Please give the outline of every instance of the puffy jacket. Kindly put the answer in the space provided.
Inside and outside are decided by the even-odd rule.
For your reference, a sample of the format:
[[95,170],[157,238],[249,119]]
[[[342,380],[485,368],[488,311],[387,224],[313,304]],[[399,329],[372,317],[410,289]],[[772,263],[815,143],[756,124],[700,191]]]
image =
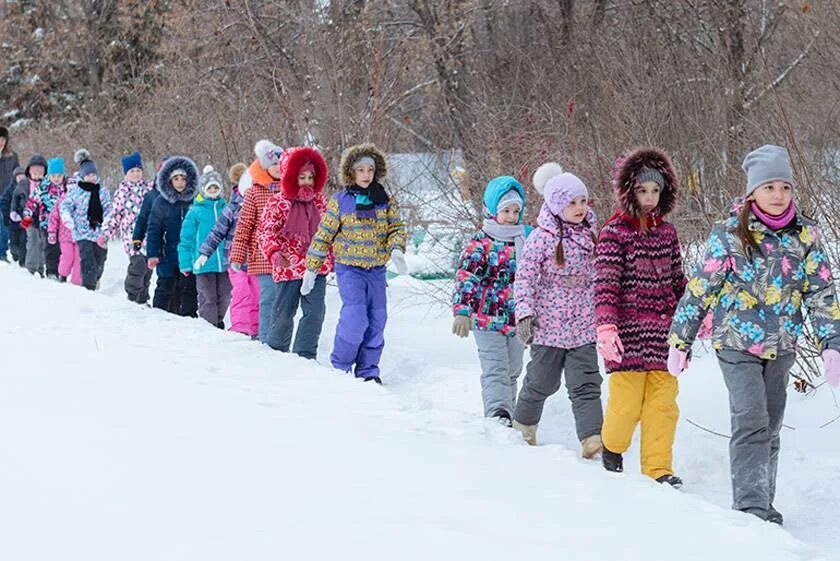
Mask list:
[[[194,162],[186,157],[176,156],[168,159],[164,162],[157,176],[156,186],[159,196],[155,199],[149,214],[148,227],[146,234],[147,254],[148,258],[156,258],[160,260],[156,268],[157,276],[164,278],[179,275],[179,265],[178,248],[182,224],[192,204],[197,192],[199,172]],[[183,169],[187,175],[187,184],[183,191],[179,192],[174,189],[169,178],[170,174],[177,169]]]
[[26,202],[23,216],[31,218],[34,224],[43,230],[47,229],[50,215],[57,202],[62,195],[67,192],[66,184],[63,182],[59,184],[54,184],[47,178],[35,186]]
[[48,225],[47,230],[48,234],[55,234],[59,243],[74,242],[72,230],[67,227],[61,219],[60,212],[60,205],[68,194],[64,193],[60,197],[49,216]]
[[252,184],[246,193],[239,217],[230,254],[230,262],[246,264],[249,275],[271,274],[272,269],[259,246],[257,231],[264,209],[269,201],[280,189],[280,181],[272,178],[260,165],[259,161],[255,160],[251,165],[248,171],[252,179]]
[[[88,216],[88,210],[91,194],[77,185],[69,190],[59,206],[59,210],[62,222],[72,225],[72,233],[74,241],[97,241],[104,231],[101,225],[95,228],[91,228]],[[107,222],[111,209],[111,199],[110,192],[102,185],[99,190],[99,195],[103,210],[103,223]]]
[[199,194],[196,198],[194,203],[187,213],[182,223],[178,247],[179,265],[180,272],[187,271],[198,274],[214,272],[221,273],[227,271],[227,265],[224,255],[224,248],[219,248],[210,255],[204,266],[200,269],[194,269],[193,264],[199,255],[199,245],[208,235],[221,216],[226,204],[224,199],[210,200]]
[[124,180],[120,184],[115,193],[113,200],[113,208],[104,232],[109,239],[118,237],[122,240],[124,249],[130,256],[133,252],[134,229],[141,210],[145,196],[153,189],[154,184],[150,181],[129,182]]
[[[207,256],[208,258],[212,255],[222,246],[222,254],[224,259],[225,267],[229,265],[230,250],[234,237],[235,230],[244,198],[238,186],[234,186],[232,190],[230,200],[221,213],[218,219],[204,240],[199,248],[199,254]],[[248,188],[243,186],[243,189],[246,193]],[[242,269],[247,269],[244,265]]]

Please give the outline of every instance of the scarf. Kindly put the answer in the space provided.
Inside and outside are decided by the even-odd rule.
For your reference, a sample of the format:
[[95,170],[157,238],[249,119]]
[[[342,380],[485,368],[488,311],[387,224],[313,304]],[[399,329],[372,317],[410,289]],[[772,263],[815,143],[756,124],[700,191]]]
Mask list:
[[795,204],[792,200],[786,211],[779,215],[771,215],[761,210],[755,202],[751,202],[751,210],[756,217],[763,223],[774,231],[778,231],[787,226],[793,221],[796,215],[796,208]]
[[376,219],[375,206],[381,204],[387,204],[390,200],[384,188],[379,182],[373,181],[368,188],[363,188],[356,185],[352,185],[347,188],[348,193],[355,196],[356,202],[356,217],[362,219]]
[[482,225],[482,230],[491,237],[499,241],[514,243],[517,257],[522,255],[526,235],[525,230],[525,226],[521,224],[511,225],[504,225],[500,224],[493,219],[485,218]]
[[298,188],[298,193],[294,198],[290,199],[290,209],[286,220],[281,229],[284,235],[290,238],[299,240],[303,245],[308,246],[317,230],[320,220],[319,214],[313,202],[315,197],[315,191],[310,187]]
[[77,185],[83,190],[90,194],[90,200],[88,205],[87,214],[88,219],[91,229],[95,229],[101,226],[103,222],[103,209],[100,197],[100,185],[83,181],[80,181]]
[[[596,215],[592,209],[588,209],[585,219],[580,223],[571,223],[562,218],[556,217],[559,231],[560,243],[565,239],[570,241],[581,247],[590,253],[594,252],[595,241],[593,235],[597,236],[596,221]],[[580,235],[581,232],[585,232],[590,235]]]

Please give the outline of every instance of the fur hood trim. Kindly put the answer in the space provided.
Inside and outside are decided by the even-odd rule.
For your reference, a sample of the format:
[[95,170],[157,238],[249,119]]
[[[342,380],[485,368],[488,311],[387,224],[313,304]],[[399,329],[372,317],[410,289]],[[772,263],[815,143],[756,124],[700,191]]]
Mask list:
[[[167,159],[162,165],[156,177],[155,186],[161,197],[171,204],[178,202],[192,202],[198,192],[199,171],[195,163],[190,158],[183,156],[174,156]],[[173,188],[169,176],[175,169],[183,169],[187,175],[187,184],[185,189],[180,193]]]
[[349,147],[342,155],[339,168],[340,178],[341,185],[352,185],[355,180],[353,170],[353,165],[360,159],[364,157],[369,157],[373,159],[376,167],[374,177],[374,182],[382,183],[387,178],[387,162],[384,153],[371,143],[365,143]]
[[614,187],[614,195],[619,209],[636,217],[640,216],[642,211],[638,205],[634,192],[638,176],[642,169],[648,167],[658,170],[664,178],[664,185],[660,195],[658,207],[660,214],[664,216],[672,212],[676,206],[677,192],[677,178],[671,160],[665,152],[656,148],[644,147],[632,151],[621,163],[616,172]]
[[292,147],[285,150],[282,165],[282,174],[281,185],[284,196],[289,199],[296,198],[298,191],[298,176],[302,167],[309,161],[315,166],[315,180],[314,189],[315,193],[322,193],[328,177],[328,166],[322,154],[316,149],[309,147]]

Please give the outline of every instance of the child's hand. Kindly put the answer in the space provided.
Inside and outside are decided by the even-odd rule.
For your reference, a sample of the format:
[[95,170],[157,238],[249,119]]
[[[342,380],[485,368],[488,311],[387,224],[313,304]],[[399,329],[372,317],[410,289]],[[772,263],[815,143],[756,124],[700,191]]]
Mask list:
[[834,387],[840,385],[840,352],[834,349],[827,349],[821,353],[824,361],[824,369],[827,382]]
[[181,271],[181,272],[184,277],[188,277],[191,275],[191,271],[187,270],[183,270],[185,271]]
[[670,347],[667,364],[669,373],[675,377],[679,377],[682,372],[688,367],[688,356],[685,351],[679,350],[674,347]]
[[99,247],[103,249],[107,249],[108,241],[107,237],[104,234],[99,236],[96,242]]
[[22,219],[22,218],[18,212],[12,211],[10,214],[10,218],[12,222],[20,223]]
[[464,338],[468,336],[471,328],[471,317],[464,315],[459,315],[454,318],[452,329],[452,333],[460,337]]
[[150,270],[154,270],[157,265],[159,264],[160,260],[158,257],[149,257],[148,260],[147,265]]
[[142,241],[140,240],[133,240],[132,243],[132,247],[135,252],[140,252],[142,248]]
[[529,317],[517,319],[516,328],[516,335],[525,346],[530,345],[533,341],[535,329],[538,325],[534,316],[529,316]]
[[604,359],[610,362],[621,363],[624,349],[618,334],[617,327],[612,324],[598,326],[597,331],[597,348]]

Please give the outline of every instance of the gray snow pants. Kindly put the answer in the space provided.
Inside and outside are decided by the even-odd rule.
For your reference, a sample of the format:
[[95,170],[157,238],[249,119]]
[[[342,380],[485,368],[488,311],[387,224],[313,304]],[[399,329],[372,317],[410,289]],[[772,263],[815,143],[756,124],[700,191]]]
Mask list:
[[795,353],[785,354],[774,360],[765,360],[747,353],[731,350],[724,350],[717,353],[724,380],[729,392],[731,420],[730,461],[733,492],[733,508],[752,513],[764,518],[775,497],[776,480],[781,431],[786,402],[789,373],[795,361]]
[[26,249],[25,266],[28,271],[33,274],[37,273],[43,276],[45,264],[45,255],[46,235],[36,226],[31,226],[26,231]]
[[128,299],[139,304],[145,304],[149,299],[149,293],[152,271],[148,268],[146,255],[136,253],[129,256],[129,263],[125,280],[124,286]]
[[200,317],[217,327],[224,329],[224,318],[230,305],[232,286],[227,273],[210,272],[195,275],[198,298],[198,313]]
[[514,336],[506,336],[497,332],[485,331],[473,331],[474,336],[478,350],[479,359],[482,370],[481,378],[482,394],[484,405],[484,413],[487,418],[493,416],[500,411],[504,411],[512,416],[516,400],[517,386],[517,380],[522,370],[524,350],[524,345]]
[[595,343],[591,343],[577,348],[567,349],[532,344],[530,352],[531,359],[527,366],[526,374],[515,408],[514,420],[524,425],[535,425],[539,423],[546,399],[558,391],[561,384],[561,374],[565,372],[567,392],[572,405],[578,439],[581,441],[590,436],[600,434],[603,421],[603,413],[601,401],[601,391],[602,377],[599,370]]

